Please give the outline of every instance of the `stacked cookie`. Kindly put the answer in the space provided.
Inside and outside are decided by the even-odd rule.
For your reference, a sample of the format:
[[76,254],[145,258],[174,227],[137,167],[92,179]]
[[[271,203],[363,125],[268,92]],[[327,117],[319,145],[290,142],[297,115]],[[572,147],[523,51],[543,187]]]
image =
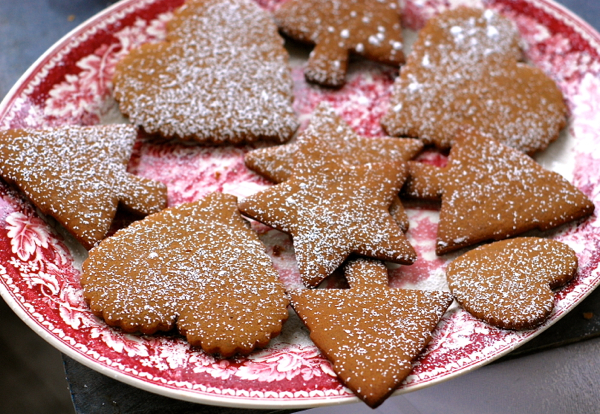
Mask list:
[[[566,109],[560,92],[552,80],[538,69],[520,62],[519,34],[511,23],[494,12],[461,7],[433,18],[422,30],[395,84],[389,111],[381,121],[389,135],[415,137],[425,146],[433,146],[442,151],[450,149],[448,164],[444,168],[410,160],[418,154],[417,146],[399,162],[407,164],[408,172],[396,172],[396,180],[405,181],[402,192],[406,197],[442,201],[435,253],[442,255],[483,242],[509,238],[533,229],[546,230],[592,215],[594,206],[584,194],[556,173],[545,170],[527,155],[546,149],[566,123]],[[347,242],[354,228],[339,211],[332,220],[322,207],[334,204],[324,193],[297,201],[291,189],[302,184],[305,191],[313,188],[305,180],[327,173],[332,183],[361,164],[390,174],[377,182],[391,181],[395,168],[386,163],[399,158],[379,149],[388,138],[363,139],[358,148],[349,143],[358,138],[324,105],[314,112],[310,125],[292,144],[249,152],[245,165],[275,182],[290,180],[240,202],[241,212],[292,235],[301,272],[308,287],[323,279],[312,277],[315,270],[323,271],[326,256],[333,269],[342,262],[337,255],[348,252],[353,255],[406,264],[391,255],[387,257],[390,238],[382,215],[370,223],[362,212],[355,215],[360,224],[369,223],[370,236],[382,244],[376,249],[359,234],[354,234],[354,244]],[[577,259],[573,251],[559,242],[537,238],[525,238],[483,246],[457,259],[448,269],[449,288],[460,304],[473,315],[499,328],[530,329],[542,323],[553,309],[553,289],[568,283],[577,272]],[[311,338],[332,362],[341,380],[371,406],[377,406],[408,374],[398,356],[391,356],[379,342],[392,343],[385,339],[373,340],[361,320],[351,309],[358,308],[369,314],[364,303],[353,302],[354,293],[364,298],[377,292],[375,277],[368,273],[380,265],[373,261],[351,259],[345,270],[351,286],[349,292],[324,290],[292,292],[292,304],[311,331]],[[450,305],[440,297],[424,306],[432,324],[418,334],[424,339],[435,325],[436,311]],[[374,285],[356,287],[349,274],[369,267],[366,278]],[[335,184],[331,186],[344,189],[345,196],[354,201],[356,184]],[[316,218],[308,224],[287,221],[298,216]],[[283,31],[303,41],[308,39],[288,29],[282,18]],[[361,185],[385,194],[374,182],[365,181]],[[412,360],[428,341],[423,340],[407,360]],[[388,370],[387,358],[396,358],[393,373]],[[279,14],[288,15],[292,2],[288,2]],[[307,79],[318,82],[308,65]],[[327,240],[332,246],[317,245],[315,240]],[[411,142],[398,137],[396,147]],[[357,344],[377,344],[369,351]],[[330,230],[334,222],[345,231]],[[376,391],[369,387],[373,382],[381,385]],[[374,312],[373,325],[377,325],[378,312]],[[354,328],[362,331],[364,338],[354,333]],[[308,233],[312,243],[303,241]],[[349,369],[347,357],[354,361]],[[378,376],[386,370],[385,380]],[[349,202],[342,211],[349,211]],[[310,259],[311,266],[302,263]],[[371,368],[380,365],[381,371]]]
[[[325,103],[314,111],[309,126],[292,139],[299,124],[292,107],[293,87],[285,50],[272,16],[248,0],[189,0],[172,16],[166,41],[135,49],[117,66],[113,91],[121,110],[135,126],[69,127],[47,130],[13,130],[0,132],[0,175],[20,189],[45,214],[54,218],[91,252],[84,263],[81,282],[91,310],[111,325],[128,332],[152,333],[177,329],[193,345],[225,357],[251,354],[281,332],[290,302],[311,333],[311,339],[331,362],[341,381],[370,406],[380,405],[412,371],[412,363],[424,348],[454,298],[476,317],[504,329],[529,329],[541,324],[553,310],[553,289],[568,283],[577,272],[577,256],[564,244],[540,238],[519,238],[481,246],[457,258],[447,270],[450,292],[390,289],[386,264],[412,265],[418,258],[405,233],[411,230],[401,197],[441,201],[435,253],[441,255],[490,241],[503,240],[534,229],[547,230],[591,215],[595,208],[586,196],[557,174],[543,169],[528,155],[544,150],[566,124],[566,107],[555,83],[539,70],[521,62],[518,33],[509,21],[494,12],[461,7],[431,19],[421,32],[396,81],[388,112],[381,123],[391,137],[369,138],[358,135]],[[342,87],[351,53],[392,66],[404,63],[399,11],[396,2],[363,0],[318,2],[289,0],[273,16],[284,34],[315,46],[306,67],[306,79],[325,87]],[[234,196],[215,193],[193,203],[166,208],[166,187],[125,172],[138,127],[151,134],[207,145],[230,145],[264,140],[288,144],[257,149],[245,155],[246,166],[276,184],[238,202]],[[265,249],[243,215],[291,235],[304,289],[285,290]],[[135,213],[149,216],[104,239],[119,203]],[[425,147],[449,152],[448,164],[441,168],[415,160]],[[316,288],[337,269],[342,269],[350,289]]]

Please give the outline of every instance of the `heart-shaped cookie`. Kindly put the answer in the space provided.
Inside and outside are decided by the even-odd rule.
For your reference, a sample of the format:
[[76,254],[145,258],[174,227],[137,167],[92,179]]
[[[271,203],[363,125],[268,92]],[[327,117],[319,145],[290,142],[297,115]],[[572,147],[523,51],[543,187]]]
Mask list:
[[531,329],[543,323],[551,313],[554,306],[554,294],[552,290],[564,285],[574,277],[578,267],[578,259],[573,250],[565,244],[555,240],[531,237],[506,240],[479,247],[464,254],[449,264],[447,271],[447,280],[452,293],[456,299],[468,312],[494,326],[507,329]]
[[388,135],[417,137],[442,149],[448,148],[452,145],[454,133],[464,124],[474,126],[483,133],[523,152],[530,154],[545,149],[549,143],[557,139],[560,131],[566,124],[567,110],[561,93],[554,81],[538,69],[520,62],[519,35],[512,22],[493,11],[460,7],[433,17],[421,31],[394,87],[389,110],[381,121]]
[[291,292],[293,306],[310,331],[310,336],[316,345],[333,364],[333,368],[342,382],[371,407],[380,405],[412,371],[412,362],[431,339],[431,333],[452,301],[452,297],[448,292],[392,289],[388,285],[388,273],[384,263],[372,260],[359,259],[348,262],[345,268],[345,274],[351,289],[326,289],[300,290]]
[[287,0],[273,13],[277,23],[284,33],[297,40],[316,45],[310,56],[305,75],[308,80],[325,86],[338,87],[344,85],[350,52],[369,59],[397,66],[404,62],[402,35],[398,2],[386,0]]
[[185,5],[178,9],[169,23],[167,41],[155,44],[147,44],[133,50],[117,65],[114,80],[114,95],[122,112],[135,124],[140,125],[148,132],[206,143],[238,143],[266,139],[282,143],[291,137],[298,125],[292,106],[293,88],[286,49],[270,14],[250,0],[188,0]]
[[281,283],[263,244],[238,212],[235,196],[214,193],[199,201],[169,208],[135,223],[106,239],[90,252],[89,258],[84,262],[81,280],[85,298],[94,314],[104,319],[109,325],[119,327],[127,332],[153,333],[157,331],[168,331],[176,326],[191,345],[200,347],[207,352],[220,354],[226,357],[239,353],[247,354],[257,347],[265,347],[271,338],[279,334],[288,315],[287,309],[288,301]]

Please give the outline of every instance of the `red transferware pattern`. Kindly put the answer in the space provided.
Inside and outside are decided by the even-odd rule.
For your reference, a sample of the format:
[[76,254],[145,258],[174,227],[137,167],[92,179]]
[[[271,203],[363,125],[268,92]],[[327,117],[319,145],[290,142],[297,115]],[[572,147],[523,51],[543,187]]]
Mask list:
[[[5,300],[38,333],[64,353],[97,370],[144,389],[173,397],[202,403],[243,407],[308,407],[354,401],[353,395],[338,382],[328,363],[310,341],[306,330],[293,313],[282,334],[267,348],[244,358],[218,359],[191,347],[174,333],[149,336],[125,334],[109,327],[92,315],[82,297],[78,270],[85,255],[71,240],[40,218],[32,207],[6,186],[0,183],[0,291]],[[0,106],[0,128],[10,128],[124,122],[111,95],[111,79],[117,60],[133,47],[145,42],[157,42],[165,37],[165,24],[181,0],[131,0],[120,2],[81,26],[50,49],[21,79]],[[600,109],[600,36],[580,20],[548,0],[404,0],[404,27],[417,30],[428,18],[446,8],[465,3],[493,8],[512,19],[521,30],[529,59],[552,76],[563,90],[570,110],[570,123],[560,139],[537,158],[545,167],[562,173],[600,206],[600,128],[596,120]],[[537,330],[521,332],[503,331],[486,325],[455,306],[448,311],[431,342],[398,392],[413,390],[463,373],[496,359],[543,331],[576,305],[600,283],[600,223],[595,216],[545,235],[564,241],[577,252],[581,267],[575,281],[557,293],[555,310],[550,319]],[[140,137],[129,167],[132,173],[164,182],[169,188],[169,203],[173,205],[199,198],[211,191],[222,191],[245,197],[271,184],[245,168],[242,156],[250,146],[210,148],[173,143],[159,143]],[[301,71],[307,57],[296,50],[291,59],[295,84],[295,108],[304,126],[318,103],[326,100],[358,133],[370,136],[384,135],[378,121],[387,109],[392,84],[397,74],[396,69],[362,61],[352,63],[347,86],[336,92],[306,84]],[[438,213],[430,208],[416,206],[407,209],[412,222],[408,235],[420,258],[414,266],[392,269],[391,286],[426,289],[447,289],[443,271],[454,255],[436,257],[433,250]],[[302,287],[289,236],[254,223],[287,287]],[[258,1],[267,10],[277,6],[278,0]],[[430,154],[433,164],[444,162]]]

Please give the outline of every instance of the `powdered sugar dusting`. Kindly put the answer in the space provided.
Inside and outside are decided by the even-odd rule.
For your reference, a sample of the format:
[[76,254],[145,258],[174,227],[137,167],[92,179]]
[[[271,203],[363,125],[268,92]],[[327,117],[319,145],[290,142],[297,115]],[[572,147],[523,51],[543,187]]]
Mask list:
[[442,149],[451,147],[453,136],[462,124],[472,125],[498,140],[527,153],[533,153],[546,148],[550,142],[556,140],[561,129],[566,125],[566,110],[561,93],[552,80],[537,69],[518,62],[520,55],[518,31],[512,22],[489,9],[485,10],[459,8],[440,15],[430,21],[419,34],[407,62],[395,84],[390,108],[382,120],[384,128],[390,135],[419,137],[427,144],[433,144]]
[[266,224],[292,235],[297,262],[304,282],[307,286],[315,286],[328,276],[353,252],[363,255],[401,263],[413,263],[414,251],[389,213],[390,204],[405,178],[406,171],[402,163],[381,163],[355,167],[341,168],[333,164],[324,165],[319,171],[311,173],[299,173],[289,180],[241,201],[239,207],[243,213]]
[[310,172],[319,169],[324,163],[331,162],[349,166],[393,160],[394,161],[406,161],[415,157],[422,150],[422,145],[418,140],[391,138],[365,138],[358,135],[326,104],[321,104],[314,112],[309,126],[299,137],[296,143],[296,150],[294,160],[294,171]]
[[250,1],[242,0],[214,1],[192,1],[177,11],[170,23],[167,42],[144,46],[133,51],[119,63],[115,76],[114,93],[122,111],[136,124],[142,125],[147,132],[203,142],[228,143],[251,142],[262,138],[282,142],[288,140],[298,126],[292,107],[292,84],[288,64],[288,55],[269,15]]
[[288,315],[285,293],[269,258],[264,252],[264,247],[240,216],[233,196],[214,193],[199,201],[164,210],[122,230],[90,252],[90,257],[84,262],[81,282],[84,290],[84,295],[94,313],[104,318],[109,325],[118,326],[127,331],[151,334],[159,330],[168,331],[176,324],[191,345],[202,347],[206,352],[232,356],[237,353],[248,354],[256,347],[265,347],[272,336],[278,335]]
[[448,281],[453,295],[469,312],[495,326],[513,329],[529,329],[542,323],[550,314],[554,306],[554,295],[551,289],[564,285],[573,278],[577,269],[577,259],[574,251],[564,244],[557,241],[538,238],[519,238],[498,242],[470,251],[452,262],[448,267]]
[[399,289],[390,289],[387,285],[387,270],[382,263],[360,259],[349,262],[344,268],[351,289],[304,290],[291,293],[294,307],[311,332],[311,338],[333,363],[333,367],[343,383],[350,388],[371,407],[379,405],[411,371],[411,362],[429,341],[432,331],[453,299],[448,292],[429,292]]
[[345,78],[350,52],[381,62],[391,64],[396,66],[404,62],[402,43],[402,35],[398,5],[395,0],[344,0],[289,0],[281,5],[274,13],[277,23],[284,33],[297,40],[316,45],[311,53],[304,73],[310,81],[326,86],[341,87],[345,82]]
[[402,19],[404,27],[416,30],[420,30],[428,20],[445,11],[461,6],[480,8],[484,8],[484,0],[398,0],[402,11]]
[[529,157],[471,130],[462,132],[450,154],[450,164],[444,172],[442,204],[436,251],[441,254],[482,241],[503,239],[534,229],[546,230],[592,214],[595,206],[582,192],[556,173],[545,170]]
[[245,162],[248,167],[275,182],[282,182],[296,172],[306,173],[320,168],[323,164],[332,162],[348,166],[355,166],[369,163],[393,160],[407,161],[413,158],[423,149],[421,141],[410,139],[386,138],[368,138],[357,135],[337,114],[327,103],[323,102],[316,108],[311,117],[310,124],[298,136],[295,142],[281,146],[263,148],[252,151],[246,155]]
[[[302,408],[353,401],[353,394],[335,378],[329,363],[312,344],[304,327],[293,314],[284,326],[284,332],[264,350],[247,358],[219,359],[193,348],[183,339],[173,335],[133,336],[109,328],[92,315],[83,301],[78,274],[65,247],[58,248],[58,236],[52,236],[49,227],[7,187],[0,185],[0,224],[6,216],[11,237],[0,231],[0,280],[3,297],[13,306],[18,306],[45,337],[52,336],[66,354],[86,359],[89,364],[126,381],[160,388],[165,395],[173,392],[195,402],[238,406],[280,404]],[[597,34],[579,26],[570,16],[544,0],[490,0],[485,3],[517,23],[526,43],[527,57],[558,80],[571,111],[570,126],[559,140],[567,143],[568,152],[552,152],[557,158],[546,164],[551,170],[557,161],[566,166],[568,178],[600,207],[599,167],[594,157],[600,134],[595,121],[598,94],[594,93],[600,66]],[[155,22],[159,15],[181,3],[177,0],[126,0],[113,12],[107,13],[71,38],[69,44],[53,51],[23,82],[21,88],[3,102],[0,123],[4,128],[47,125],[52,120],[44,110],[48,90],[82,71],[76,64],[90,51],[109,50],[102,44],[115,40],[104,35],[115,23],[139,40],[156,37],[146,28],[162,28],[165,21]],[[456,307],[450,307],[398,393],[438,382],[480,366],[515,348],[540,331],[513,332],[494,328]],[[294,55],[295,108],[304,124],[321,101],[328,101],[349,125],[360,135],[383,136],[379,120],[388,109],[390,91],[398,70],[364,61],[351,61],[346,86],[336,91],[307,85],[302,72],[307,56],[292,48]],[[213,189],[216,174],[210,174],[211,155],[203,149],[143,141],[140,146],[140,162],[129,167],[148,178],[172,178],[171,203],[201,198],[203,182]],[[555,322],[598,285],[599,220],[594,216],[582,223],[565,226],[546,234],[569,244],[577,253],[581,267],[575,280],[556,293],[556,307],[544,327]],[[412,202],[406,205],[412,223],[408,235],[418,254],[418,263],[433,261],[429,278],[412,271],[411,266],[398,265],[390,282],[399,287],[444,288],[436,282],[453,254],[438,259],[433,251],[438,207]],[[277,268],[291,288],[303,286],[293,256],[290,236],[253,222],[264,240]],[[105,115],[83,98],[101,88],[98,77],[85,75],[86,82],[65,83],[61,96],[68,97],[68,109],[60,113],[65,123],[81,123],[80,109],[85,108],[84,120],[104,119]],[[243,167],[241,159],[246,149],[225,147],[214,152],[214,157],[240,160],[227,171],[227,183],[243,194],[250,188],[271,185]],[[406,0],[403,7],[405,24],[412,17],[421,22],[462,0]],[[92,92],[69,94],[63,90],[77,84]],[[444,166],[444,158],[427,154],[434,165]],[[259,1],[270,10],[279,0]],[[53,110],[65,110],[58,99],[52,103]],[[193,164],[187,172],[184,166],[186,159]],[[41,247],[44,240],[50,240],[48,249]]]
[[64,127],[52,129],[39,129],[10,130],[1,132],[0,151],[0,175],[20,188],[42,212],[55,218],[87,248],[91,247],[106,235],[120,201],[133,211],[144,214],[155,212],[165,207],[165,187],[155,181],[143,180],[126,172],[126,167],[136,135],[136,128],[126,125],[99,127]]

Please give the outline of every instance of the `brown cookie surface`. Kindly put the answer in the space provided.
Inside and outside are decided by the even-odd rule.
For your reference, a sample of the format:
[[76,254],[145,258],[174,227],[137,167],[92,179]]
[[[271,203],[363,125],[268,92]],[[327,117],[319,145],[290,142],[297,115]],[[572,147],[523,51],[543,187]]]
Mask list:
[[370,163],[392,161],[396,160],[407,161],[419,154],[424,147],[421,141],[413,139],[364,137],[356,134],[348,124],[326,103],[321,103],[312,114],[310,122],[306,129],[299,134],[295,142],[283,145],[253,150],[245,155],[245,164],[251,169],[277,183],[285,181],[296,171],[317,170],[321,165],[331,162],[349,166],[355,166]]
[[380,262],[361,259],[349,262],[344,268],[351,289],[330,289],[298,290],[291,293],[294,308],[311,332],[310,336],[316,345],[333,364],[333,368],[342,382],[371,407],[380,405],[412,371],[412,362],[431,339],[431,333],[452,301],[452,296],[447,292],[389,289],[387,268]]
[[86,248],[90,249],[107,234],[116,212],[119,203],[135,213],[150,214],[165,208],[167,203],[166,187],[161,183],[141,178],[125,172],[137,134],[137,129],[129,125],[108,125],[90,127],[69,126],[50,129],[28,129],[0,131],[0,176],[20,189],[42,213],[54,218]]
[[284,142],[290,138],[298,126],[292,106],[293,93],[287,53],[270,15],[250,0],[188,0],[185,5],[178,9],[169,23],[167,41],[156,44],[147,44],[133,50],[117,65],[114,80],[114,94],[122,111],[134,124],[141,125],[147,132],[205,143],[233,143],[250,142],[262,139]]
[[443,176],[440,172],[440,169],[436,166],[415,161],[407,161],[408,173],[408,177],[402,189],[402,195],[408,197],[426,200],[440,200],[443,192]]
[[293,174],[294,168],[294,155],[297,150],[297,142],[291,142],[287,144],[263,148],[255,149],[247,153],[244,158],[245,165],[250,169],[273,182],[280,183],[288,179]]
[[574,276],[578,267],[578,261],[574,251],[565,244],[558,241],[532,237],[500,241],[471,250],[452,262],[447,268],[447,277],[450,289],[455,298],[468,312],[492,325],[507,329],[530,329],[542,324],[552,312],[554,305],[554,289],[567,284]]
[[440,170],[443,189],[439,224],[437,234],[436,253],[442,254],[487,240],[499,240],[514,236],[533,229],[547,230],[593,214],[594,206],[587,196],[557,173],[546,170],[528,156],[487,137],[471,129],[465,129],[455,136],[455,144],[451,151],[448,166]]
[[[406,161],[415,157],[422,150],[423,145],[419,140],[396,138],[371,138],[359,136],[352,129],[327,103],[321,103],[313,114],[309,126],[298,136],[297,141],[285,145],[254,150],[246,154],[245,163],[251,169],[276,182],[281,182],[287,179],[295,172],[309,173],[318,170],[327,163],[334,163],[347,166],[356,166],[371,163],[393,161]],[[408,218],[398,197],[395,197],[391,207],[393,216],[404,231],[408,230]]]
[[389,135],[417,137],[442,149],[451,147],[454,133],[464,124],[473,126],[488,135],[512,147],[529,154],[545,149],[549,143],[557,139],[560,131],[566,124],[567,111],[561,92],[553,81],[539,69],[517,61],[521,55],[519,48],[519,33],[511,22],[494,11],[460,7],[433,17],[421,31],[395,85],[389,111],[382,119],[382,125]]
[[316,45],[311,53],[305,75],[308,80],[325,86],[340,87],[345,83],[345,78],[350,52],[372,60],[397,66],[404,62],[403,45],[399,8],[397,1],[361,0],[288,0],[277,9],[274,14],[277,23],[284,33],[297,40]]
[[214,193],[199,201],[169,208],[133,224],[105,240],[90,252],[89,258],[84,262],[81,280],[85,298],[93,312],[112,326],[117,326],[127,332],[153,333],[157,331],[167,331],[177,327],[191,345],[201,347],[204,351],[228,357],[238,353],[247,354],[257,347],[265,347],[272,337],[278,335],[287,316],[288,301],[277,273],[257,236],[238,212],[235,196]]
[[241,212],[261,222],[292,235],[295,253],[302,279],[306,286],[316,286],[331,273],[352,253],[404,264],[412,264],[416,259],[416,253],[391,215],[389,209],[406,176],[406,169],[403,162],[369,164],[356,167],[345,167],[334,164],[326,164],[314,173],[298,173],[288,180],[240,201],[239,206]]

